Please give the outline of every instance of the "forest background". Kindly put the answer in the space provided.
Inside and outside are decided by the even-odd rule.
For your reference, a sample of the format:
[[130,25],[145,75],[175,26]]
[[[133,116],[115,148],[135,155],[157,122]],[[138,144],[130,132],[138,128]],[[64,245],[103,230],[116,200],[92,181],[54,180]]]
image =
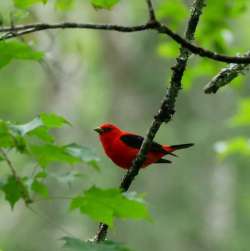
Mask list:
[[[54,122],[58,120],[61,128],[53,131],[57,144],[75,143],[94,149],[100,161],[95,157],[89,161],[84,159],[83,163],[73,165],[53,163],[46,168],[46,179],[38,180],[32,188],[35,193],[34,203],[27,205],[20,199],[12,211],[6,200],[6,186],[10,172],[4,157],[0,164],[1,188],[0,213],[0,251],[16,250],[25,251],[61,250],[63,243],[60,238],[69,236],[86,240],[93,237],[96,231],[98,220],[93,221],[76,211],[69,212],[70,199],[93,186],[104,189],[118,187],[124,172],[118,168],[104,155],[93,128],[106,121],[118,124],[121,128],[145,135],[169,84],[175,59],[178,55],[180,45],[171,39],[154,31],[146,31],[135,33],[120,33],[112,31],[102,31],[66,29],[62,30],[47,30],[0,42],[0,116],[2,120],[24,125],[40,114]],[[109,233],[109,238],[125,244],[133,250],[155,250],[196,251],[200,250],[237,251],[247,250],[249,245],[250,217],[250,206],[249,159],[250,153],[249,134],[250,116],[249,77],[247,68],[227,86],[222,88],[215,94],[204,94],[204,86],[227,64],[192,55],[182,79],[182,88],[175,106],[176,113],[170,123],[163,125],[156,137],[157,142],[172,144],[194,142],[195,146],[189,150],[181,152],[171,165],[152,166],[141,172],[132,185],[131,190],[143,195],[152,219],[148,221],[131,221],[117,220]],[[127,26],[144,23],[148,17],[147,1],[120,1],[110,10],[95,9],[89,1],[74,0],[36,1],[5,0],[0,2],[0,10],[2,27],[14,27],[20,24],[73,22],[86,23],[121,24]],[[250,15],[250,4],[248,0],[232,1],[208,0],[201,16],[195,37],[196,44],[225,55],[236,55],[249,51],[250,33],[249,29]],[[183,34],[186,27],[192,1],[154,0],[155,16],[179,34]],[[27,176],[33,173],[34,161],[24,154],[11,151],[8,155],[20,176]],[[68,119],[63,122],[61,117],[53,118],[52,112]],[[3,36],[11,34],[2,32]]]

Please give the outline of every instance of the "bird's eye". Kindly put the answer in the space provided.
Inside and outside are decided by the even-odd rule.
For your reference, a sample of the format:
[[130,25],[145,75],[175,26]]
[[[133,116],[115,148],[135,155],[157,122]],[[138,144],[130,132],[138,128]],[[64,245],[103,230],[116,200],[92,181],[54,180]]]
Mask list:
[[104,129],[103,127],[103,132],[108,132],[112,130],[112,128],[110,127],[105,127]]

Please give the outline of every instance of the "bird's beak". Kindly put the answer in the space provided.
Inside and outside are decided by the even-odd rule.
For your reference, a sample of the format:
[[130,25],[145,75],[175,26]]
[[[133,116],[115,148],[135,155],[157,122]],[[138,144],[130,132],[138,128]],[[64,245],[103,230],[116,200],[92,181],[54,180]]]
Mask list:
[[101,134],[103,131],[103,129],[99,127],[95,128],[94,131],[95,131],[99,134]]

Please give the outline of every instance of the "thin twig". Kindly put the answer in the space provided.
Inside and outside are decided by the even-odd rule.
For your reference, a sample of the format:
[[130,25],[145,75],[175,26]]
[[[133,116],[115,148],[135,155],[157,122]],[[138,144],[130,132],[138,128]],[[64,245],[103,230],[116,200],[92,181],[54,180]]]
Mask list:
[[[140,167],[142,166],[146,158],[146,155],[149,150],[153,140],[155,136],[163,122],[169,122],[174,114],[175,101],[181,88],[181,83],[182,77],[186,67],[187,61],[189,57],[189,51],[184,47],[182,47],[176,64],[173,68],[173,74],[171,79],[170,86],[167,91],[163,99],[161,106],[154,119],[149,129],[138,154],[133,162],[132,166],[124,177],[120,185],[121,191],[127,191],[135,178],[138,175]],[[185,35],[186,39],[190,40],[194,40],[194,35],[201,13],[202,8],[204,5],[204,0],[194,0],[193,6],[188,24]],[[95,237],[94,236],[94,240],[98,242],[105,240],[107,234],[108,226],[109,225],[100,223],[99,228]]]
[[0,40],[4,40],[23,35],[40,31],[58,29],[81,29],[102,30],[110,31],[127,32],[135,32],[150,29],[150,24],[141,25],[135,26],[126,26],[107,24],[95,24],[81,23],[69,22],[65,22],[63,23],[54,24],[40,23],[36,24],[22,25],[11,27],[0,28],[0,33],[9,32],[18,32],[15,34],[9,34],[3,39],[1,38]]
[[146,0],[148,8],[149,14],[149,22],[156,22],[156,18],[152,2],[151,0]]
[[17,174],[16,170],[14,166],[8,156],[2,148],[0,148],[0,152],[2,155],[2,156],[6,162],[10,169],[13,177],[15,178],[16,182],[20,186],[22,194],[22,197],[26,205],[30,204],[32,201],[32,200],[25,186],[18,175]]
[[1,147],[0,149],[0,153],[1,153],[3,157],[10,169],[13,176],[14,177],[17,179],[18,177],[15,169],[12,163],[5,152]]
[[9,39],[21,36],[28,34],[45,30],[62,29],[82,29],[101,30],[123,32],[127,32],[127,33],[144,31],[149,30],[154,30],[166,35],[170,37],[179,44],[183,47],[187,48],[191,53],[207,58],[217,61],[223,62],[230,63],[250,64],[250,56],[229,56],[221,54],[214,52],[193,44],[186,39],[176,33],[172,30],[166,25],[158,22],[149,22],[145,24],[136,26],[125,26],[106,24],[88,24],[76,23],[66,22],[68,23],[50,24],[46,24],[46,23],[25,25],[21,26],[9,27],[1,28],[0,33],[7,32],[0,37],[0,41]]

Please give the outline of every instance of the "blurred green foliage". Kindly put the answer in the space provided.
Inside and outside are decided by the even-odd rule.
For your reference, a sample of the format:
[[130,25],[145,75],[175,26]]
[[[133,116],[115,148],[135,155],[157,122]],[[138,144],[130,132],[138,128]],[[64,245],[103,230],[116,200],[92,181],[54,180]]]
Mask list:
[[63,11],[67,11],[71,9],[72,7],[73,9],[74,4],[74,0],[57,0],[55,4],[56,9]]
[[[102,220],[110,224],[117,218],[148,218],[148,211],[140,197],[134,193],[124,194],[109,187],[117,187],[122,174],[110,161],[103,157],[101,166],[98,155],[103,155],[92,128],[105,121],[118,123],[123,128],[144,134],[157,110],[171,75],[171,68],[180,46],[164,36],[157,37],[155,33],[126,34],[106,33],[95,31],[64,30],[30,34],[19,39],[0,42],[0,118],[0,147],[5,151],[0,154],[0,188],[3,196],[15,210],[11,213],[3,197],[0,206],[1,213],[0,242],[2,250],[62,250],[62,243],[56,241],[68,232],[65,239],[65,246],[71,250],[111,250],[124,251],[129,249],[118,243],[108,242],[96,244],[81,241],[76,236],[87,239],[93,236],[97,226],[79,214],[69,214],[67,210],[69,204],[96,220]],[[154,219],[154,223],[117,221],[110,234],[110,238],[126,243],[135,250],[162,250],[195,251],[205,250],[225,251],[246,250],[249,245],[250,216],[249,177],[249,127],[250,115],[248,75],[239,78],[215,96],[203,96],[202,87],[225,65],[212,61],[192,56],[183,79],[184,92],[178,98],[175,119],[158,133],[157,140],[162,143],[184,143],[192,140],[197,144],[193,151],[182,152],[171,168],[151,166],[141,173],[133,186],[134,190],[145,193]],[[0,1],[1,26],[44,22],[49,23],[73,21],[82,22],[131,24],[144,23],[147,15],[146,4],[142,1],[94,0],[87,1],[66,0],[26,0]],[[232,55],[244,51],[250,35],[248,27],[249,19],[249,0],[232,1],[207,0],[196,36],[196,43],[206,48]],[[181,34],[186,24],[191,1],[169,1],[157,0],[155,4],[157,17]],[[19,178],[11,172],[6,156],[11,160]],[[97,155],[92,148],[99,148]],[[107,12],[95,9],[111,9]],[[17,202],[23,200],[26,207]],[[18,226],[22,226],[22,231],[18,231]],[[34,214],[37,210],[43,214]],[[27,242],[27,236],[33,236]],[[70,119],[71,123],[62,116]]]
[[249,158],[250,154],[250,147],[249,140],[243,137],[237,137],[239,138],[234,138],[226,142],[218,142],[216,145],[216,149],[220,156],[224,158],[228,156],[230,156],[234,154],[239,155],[239,154]]
[[234,115],[230,121],[230,125],[235,126],[233,127],[242,126],[249,126],[250,124],[250,112],[249,114],[250,108],[250,98],[246,99],[244,99],[240,100],[239,104],[239,108],[238,112]]
[[47,0],[13,0],[14,3],[16,7],[20,8],[24,8],[25,9],[30,7],[35,4],[39,3],[43,3],[45,4],[49,1]]
[[92,5],[96,8],[104,8],[109,9],[113,7],[113,6],[119,2],[119,0],[91,0]]
[[[250,140],[249,135],[244,137],[243,135],[241,136],[235,137],[227,141],[223,142],[218,142],[215,147],[218,153],[219,153],[219,157],[225,158],[226,157],[231,157],[232,155],[241,156],[245,157],[245,160],[247,164],[249,162],[250,150]],[[244,98],[240,100],[239,105],[238,111],[235,114],[229,121],[229,127],[235,128],[244,127],[249,127],[250,123],[250,102],[249,98]]]

